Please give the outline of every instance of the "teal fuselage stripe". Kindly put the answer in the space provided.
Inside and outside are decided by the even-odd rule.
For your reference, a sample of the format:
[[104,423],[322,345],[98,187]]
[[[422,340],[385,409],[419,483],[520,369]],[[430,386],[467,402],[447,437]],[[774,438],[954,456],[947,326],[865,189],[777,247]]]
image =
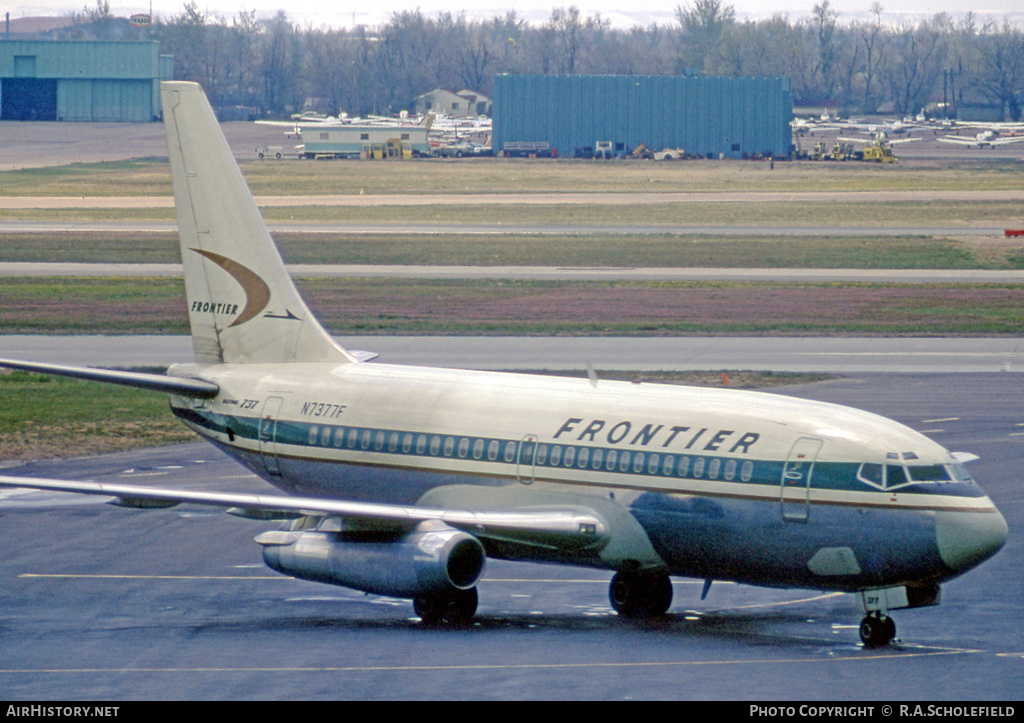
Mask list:
[[[271,443],[300,447],[394,455],[395,459],[442,458],[500,465],[518,464],[523,476],[540,476],[543,469],[569,469],[661,479],[709,480],[779,488],[784,465],[783,461],[606,447],[429,433],[282,420],[270,420],[177,408],[173,412],[184,420],[215,433],[258,442]],[[859,481],[857,474],[861,464],[853,462],[832,462],[819,460],[814,463],[811,485],[814,489],[825,490],[888,493]],[[959,497],[981,497],[985,493],[974,483],[923,482],[900,487],[899,494],[937,494]]]

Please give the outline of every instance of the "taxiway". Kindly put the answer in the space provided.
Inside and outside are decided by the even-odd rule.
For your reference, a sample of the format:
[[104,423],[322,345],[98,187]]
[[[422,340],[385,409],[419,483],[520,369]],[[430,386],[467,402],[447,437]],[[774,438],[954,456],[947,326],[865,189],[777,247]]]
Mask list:
[[[979,568],[945,586],[941,606],[897,612],[900,643],[884,650],[864,650],[858,640],[859,607],[852,595],[764,589],[717,582],[702,602],[699,581],[675,580],[675,603],[665,620],[644,626],[617,617],[608,606],[606,573],[491,561],[482,584],[479,616],[471,627],[455,629],[423,627],[407,602],[278,576],[263,566],[253,537],[270,526],[192,507],[146,512],[111,508],[92,498],[13,490],[0,492],[0,616],[4,653],[0,666],[0,696],[6,700],[83,699],[643,699],[924,701],[1021,699],[1024,604],[1024,494],[1019,471],[1024,465],[1024,422],[1016,374],[886,375],[861,375],[785,389],[785,393],[860,406],[906,422],[948,447],[981,455],[970,469],[1007,518],[1011,533],[1005,549]],[[248,492],[267,486],[208,445],[196,444],[9,469],[4,472]]]

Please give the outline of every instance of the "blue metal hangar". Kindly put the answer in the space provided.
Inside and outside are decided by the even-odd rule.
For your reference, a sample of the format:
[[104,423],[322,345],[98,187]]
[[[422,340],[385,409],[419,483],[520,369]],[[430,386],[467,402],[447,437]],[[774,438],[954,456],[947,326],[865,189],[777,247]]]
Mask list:
[[161,115],[159,81],[172,79],[173,56],[160,55],[156,41],[67,41],[45,40],[0,40],[0,120],[73,121],[157,121]]
[[606,152],[622,156],[643,144],[648,150],[681,149],[689,155],[713,158],[786,157],[791,151],[792,92],[787,78],[747,77],[586,75],[526,75],[504,74],[495,77],[493,104],[493,149],[512,153],[528,149],[571,157]]

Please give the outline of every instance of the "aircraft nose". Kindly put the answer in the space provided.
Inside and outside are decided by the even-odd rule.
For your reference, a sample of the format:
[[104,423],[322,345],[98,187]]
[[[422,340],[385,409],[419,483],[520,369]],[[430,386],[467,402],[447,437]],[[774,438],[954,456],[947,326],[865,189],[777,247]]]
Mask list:
[[991,512],[936,512],[936,537],[940,555],[945,564],[956,573],[962,573],[976,566],[996,553],[1006,542],[1008,527],[1001,513],[993,507]]

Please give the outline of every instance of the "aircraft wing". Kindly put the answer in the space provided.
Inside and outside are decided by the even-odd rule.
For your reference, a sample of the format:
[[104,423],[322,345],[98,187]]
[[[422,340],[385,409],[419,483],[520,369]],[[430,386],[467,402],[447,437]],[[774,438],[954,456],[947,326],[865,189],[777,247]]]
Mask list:
[[165,375],[50,364],[4,359],[0,359],[0,367],[116,384],[159,391],[186,396],[209,398],[216,396],[219,390],[219,385],[201,379],[177,377],[170,377]]
[[594,510],[580,506],[546,506],[526,508],[489,510],[464,510],[359,502],[281,495],[205,492],[92,482],[9,476],[0,476],[0,487],[14,487],[114,497],[111,504],[138,509],[167,508],[184,503],[226,508],[231,514],[251,519],[289,519],[302,516],[340,517],[357,530],[399,530],[413,527],[421,522],[436,520],[475,536],[553,549],[572,547],[601,547],[607,542],[609,527]]
[[973,145],[981,143],[976,138],[972,138],[953,136],[948,136],[935,139],[938,141],[945,143],[950,143],[964,145]]

